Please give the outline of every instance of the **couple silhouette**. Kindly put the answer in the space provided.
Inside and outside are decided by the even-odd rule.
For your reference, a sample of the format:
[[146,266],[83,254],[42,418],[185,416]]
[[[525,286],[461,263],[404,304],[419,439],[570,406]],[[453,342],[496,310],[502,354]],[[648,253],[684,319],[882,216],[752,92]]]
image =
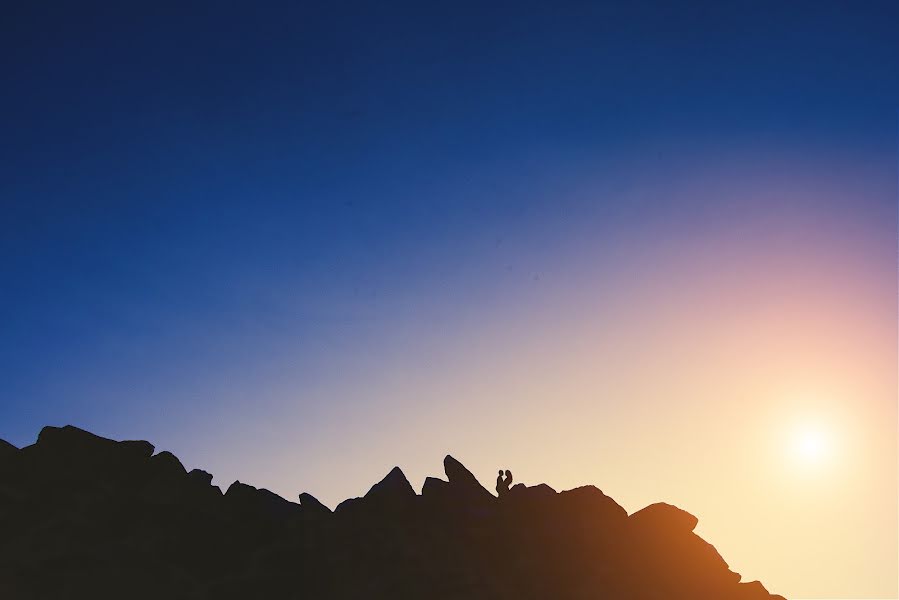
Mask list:
[[503,496],[509,492],[513,479],[511,471],[507,470],[499,470],[496,485],[496,490],[499,497]]

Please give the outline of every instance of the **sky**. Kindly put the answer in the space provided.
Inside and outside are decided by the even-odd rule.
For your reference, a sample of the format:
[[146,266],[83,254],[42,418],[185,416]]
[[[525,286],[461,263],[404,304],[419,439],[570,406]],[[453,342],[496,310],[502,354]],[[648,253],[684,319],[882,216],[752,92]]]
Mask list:
[[0,435],[20,447],[33,442],[42,426],[72,424],[115,439],[146,439],[210,473],[224,490],[236,478],[294,499],[307,490],[331,506],[361,494],[398,464],[417,489],[452,453],[490,488],[496,468],[510,468],[518,481],[564,489],[594,483],[631,512],[656,501],[675,503],[699,517],[699,531],[743,577],[791,598],[896,598],[897,592],[897,109],[899,105],[899,9],[895,2],[483,2],[23,3],[5,8],[0,30]]

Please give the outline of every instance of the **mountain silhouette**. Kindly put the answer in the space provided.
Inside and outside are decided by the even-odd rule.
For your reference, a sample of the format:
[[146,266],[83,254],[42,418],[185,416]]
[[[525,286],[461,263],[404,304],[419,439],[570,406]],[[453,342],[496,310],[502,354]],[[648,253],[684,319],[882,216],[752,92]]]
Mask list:
[[715,549],[693,532],[698,519],[681,509],[660,502],[631,514],[593,485],[557,492],[545,484],[529,487],[517,483],[500,499],[488,492],[468,469],[450,455],[443,460],[446,479],[428,477],[419,496],[397,466],[363,496],[342,502],[333,512],[308,493],[299,493],[298,504],[236,480],[223,494],[204,470],[187,471],[175,456],[144,441],[112,441],[71,426],[43,428],[34,444],[21,449],[0,441],[0,598],[21,599],[107,598],[450,599],[778,600],[758,582],[742,583]]

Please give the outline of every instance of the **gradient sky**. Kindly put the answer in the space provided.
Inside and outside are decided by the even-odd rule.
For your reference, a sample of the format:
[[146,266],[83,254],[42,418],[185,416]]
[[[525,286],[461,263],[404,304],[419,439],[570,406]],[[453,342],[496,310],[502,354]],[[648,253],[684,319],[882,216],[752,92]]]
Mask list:
[[[214,474],[223,488],[236,478],[292,498],[306,489],[330,505],[363,493],[397,463],[417,488],[449,452],[467,464],[489,488],[497,467],[511,468],[519,481],[565,487],[594,483],[632,511],[657,500],[675,503],[700,517],[699,530],[737,571],[788,597],[897,597],[897,109],[899,94],[899,9],[895,2],[810,2],[568,2],[486,2],[16,3],[0,21],[0,437],[25,446],[43,425],[71,423],[112,438],[143,438]],[[797,433],[810,428],[827,438],[826,451],[817,461],[802,460],[794,449]]]

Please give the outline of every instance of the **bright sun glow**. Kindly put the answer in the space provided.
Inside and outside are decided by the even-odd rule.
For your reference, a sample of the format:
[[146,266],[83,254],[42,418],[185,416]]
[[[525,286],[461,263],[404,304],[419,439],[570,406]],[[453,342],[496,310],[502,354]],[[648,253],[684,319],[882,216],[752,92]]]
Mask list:
[[827,432],[818,426],[806,425],[798,428],[794,433],[793,444],[793,453],[795,458],[803,464],[808,465],[819,464],[829,456],[831,452],[831,441]]

